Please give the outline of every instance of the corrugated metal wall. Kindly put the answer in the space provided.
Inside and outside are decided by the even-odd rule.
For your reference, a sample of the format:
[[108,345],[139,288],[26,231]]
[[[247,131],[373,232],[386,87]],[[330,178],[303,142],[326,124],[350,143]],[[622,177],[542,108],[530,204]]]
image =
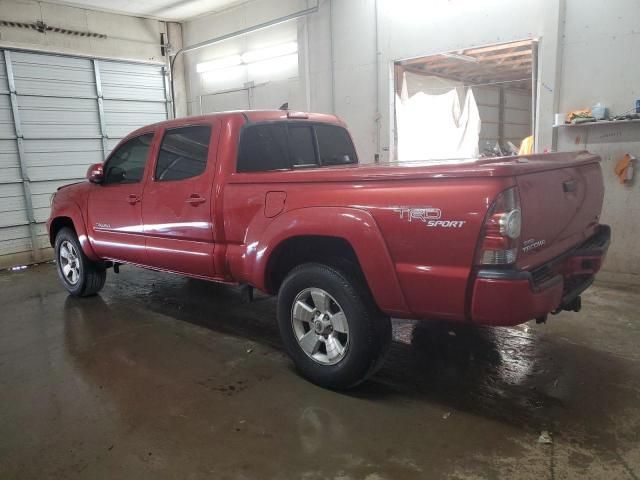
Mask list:
[[473,89],[480,114],[482,125],[479,144],[481,153],[487,147],[492,148],[500,138],[504,147],[508,140],[518,147],[523,139],[532,134],[531,121],[531,107],[532,101],[530,93],[522,91],[504,89],[501,102],[500,88],[489,86],[477,87]]
[[122,137],[138,127],[166,119],[168,112],[163,65],[140,64],[28,52],[0,50],[0,268],[20,264],[46,260],[52,257],[44,223],[48,217],[50,196],[59,186],[82,180],[89,165],[101,161]]

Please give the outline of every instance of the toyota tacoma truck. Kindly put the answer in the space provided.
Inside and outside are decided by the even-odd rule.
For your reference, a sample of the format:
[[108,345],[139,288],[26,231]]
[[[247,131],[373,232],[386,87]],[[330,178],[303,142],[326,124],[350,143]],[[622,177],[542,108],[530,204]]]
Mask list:
[[88,181],[63,187],[56,192],[47,226],[61,282],[72,296],[94,295],[104,286],[107,269],[125,263],[217,282],[247,286],[277,296],[277,317],[284,346],[302,375],[321,386],[338,389],[356,386],[378,367],[391,340],[391,318],[442,319],[480,325],[512,326],[564,310],[579,311],[582,292],[591,284],[604,259],[610,240],[610,227],[599,223],[604,194],[599,156],[584,152],[451,161],[361,164],[345,124],[335,116],[284,111],[249,111],[223,113],[165,121],[136,130],[115,147],[104,163],[92,165],[87,172]]

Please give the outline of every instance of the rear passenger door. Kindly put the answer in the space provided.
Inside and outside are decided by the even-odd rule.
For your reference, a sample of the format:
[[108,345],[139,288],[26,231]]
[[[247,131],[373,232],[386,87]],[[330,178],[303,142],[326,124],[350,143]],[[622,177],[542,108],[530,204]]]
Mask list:
[[153,171],[145,187],[142,209],[142,217],[146,241],[148,264],[154,267],[197,276],[213,277],[215,273],[213,258],[214,251],[212,190],[215,173],[218,130],[214,122],[165,129],[161,132],[162,138],[153,166]]
[[[316,170],[325,165],[335,165],[356,164],[358,160],[350,135],[342,126],[317,122],[292,120],[286,121],[247,122],[243,127],[240,135],[235,172],[230,175],[230,181],[225,185],[224,196],[225,223],[224,227],[225,241],[235,247],[240,246],[249,252],[251,248],[247,243],[249,225],[261,220],[263,226],[282,213],[296,201],[294,195],[303,195],[312,194],[313,189],[307,189],[303,183],[292,184],[284,191],[282,183],[266,181],[269,177],[281,180],[285,177],[281,175],[272,176],[267,172],[288,171],[295,169],[305,169]],[[305,177],[302,173],[294,176],[301,179]]]

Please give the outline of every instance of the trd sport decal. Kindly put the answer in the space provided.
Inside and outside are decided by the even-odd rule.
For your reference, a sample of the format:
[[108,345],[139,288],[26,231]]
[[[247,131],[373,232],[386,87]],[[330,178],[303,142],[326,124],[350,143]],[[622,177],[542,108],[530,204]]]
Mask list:
[[434,207],[394,207],[393,211],[399,214],[399,218],[402,220],[406,220],[409,222],[419,221],[424,223],[428,228],[462,228],[466,222],[462,220],[441,220],[442,214],[441,209]]

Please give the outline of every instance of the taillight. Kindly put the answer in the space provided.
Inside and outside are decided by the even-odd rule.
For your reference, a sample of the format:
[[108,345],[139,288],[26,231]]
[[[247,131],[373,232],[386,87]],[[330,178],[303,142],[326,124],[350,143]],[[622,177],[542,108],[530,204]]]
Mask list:
[[476,263],[482,265],[505,265],[515,263],[517,256],[520,240],[522,219],[518,191],[516,186],[502,192],[496,197],[487,214],[481,234],[478,251],[476,257]]

